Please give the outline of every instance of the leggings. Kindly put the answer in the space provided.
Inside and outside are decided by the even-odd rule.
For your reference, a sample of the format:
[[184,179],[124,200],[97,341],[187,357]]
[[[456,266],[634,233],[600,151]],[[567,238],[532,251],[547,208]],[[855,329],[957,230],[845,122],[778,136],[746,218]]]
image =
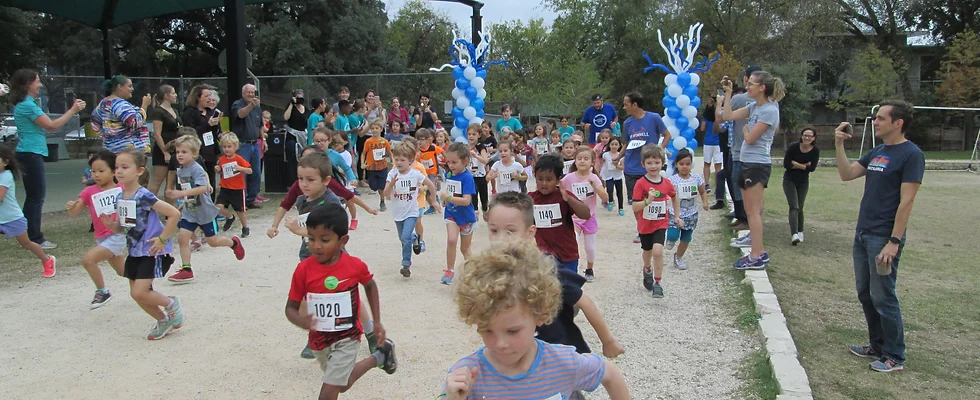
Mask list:
[[616,198],[618,205],[618,209],[623,211],[623,194],[622,179],[610,179],[606,181],[606,191],[609,199],[613,199],[613,193],[615,190]]
[[591,264],[595,262],[596,256],[596,233],[587,234],[583,233],[582,235],[584,239],[584,246],[587,258],[587,262]]
[[472,206],[473,204],[474,211],[481,211],[481,205],[482,207],[482,211],[486,212],[489,206],[488,201],[488,182],[486,177],[474,177],[474,181],[476,185],[477,189],[478,195],[473,197]]

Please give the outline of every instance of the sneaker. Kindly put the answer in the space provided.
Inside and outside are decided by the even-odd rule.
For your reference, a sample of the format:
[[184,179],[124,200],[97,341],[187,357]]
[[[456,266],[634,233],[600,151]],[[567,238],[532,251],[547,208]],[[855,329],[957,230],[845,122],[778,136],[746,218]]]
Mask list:
[[640,243],[640,236],[638,235],[633,239],[633,243],[636,244]]
[[659,284],[654,284],[652,288],[652,297],[655,298],[663,298],[664,296],[664,292],[662,286]]
[[857,345],[849,345],[848,348],[849,351],[856,356],[861,357],[876,359],[882,358],[881,354],[875,351],[871,346],[867,345],[863,346]]
[[233,225],[237,218],[238,217],[233,216],[230,218],[226,218],[222,230],[224,231],[228,231],[232,225]]
[[303,350],[301,352],[301,358],[306,359],[315,359],[315,355],[309,345],[307,344]]
[[172,327],[170,321],[158,321],[154,327],[149,333],[147,337],[148,340],[159,340],[163,338],[172,331]]
[[404,266],[400,269],[400,272],[402,276],[407,278],[411,276],[411,274],[410,267]]
[[220,221],[224,221],[227,219],[224,216],[219,214],[216,218],[216,220],[220,222]]
[[475,211],[475,215],[477,221],[478,220],[480,219],[480,213],[479,211]]
[[870,369],[879,372],[898,372],[904,370],[903,364],[896,362],[885,357],[881,357],[881,358],[869,364]]
[[243,227],[242,230],[241,234],[241,238],[247,238],[250,234],[250,228],[248,227]]
[[[240,261],[245,258],[245,250],[242,244],[240,239],[237,237],[232,237],[233,244],[232,249],[236,257]],[[247,236],[247,231],[243,231],[243,236]],[[243,228],[243,230],[247,230],[249,228]]]
[[746,235],[735,239],[731,240],[730,246],[736,248],[751,248],[751,239],[749,235]]
[[49,259],[43,263],[43,277],[47,278],[51,278],[55,276],[56,272],[56,257],[52,255],[48,255]]
[[54,243],[46,240],[44,242],[40,243],[39,244],[42,249],[47,250],[56,249],[58,245]]
[[665,246],[665,250],[672,250],[676,244],[676,241],[667,241]]
[[109,291],[102,292],[100,291],[96,291],[92,301],[91,300],[90,309],[94,310],[101,307],[110,301],[112,297]]
[[737,222],[731,225],[731,228],[736,231],[747,230],[749,229],[749,224],[748,226],[747,222],[741,221],[737,221]]
[[387,208],[386,209],[386,204],[383,202],[381,202],[379,206],[379,211],[381,212],[385,212]]
[[652,290],[654,281],[653,274],[651,270],[646,268],[642,268],[642,274],[643,280],[642,278],[643,285],[646,290]]
[[705,190],[707,194],[710,194],[712,191],[711,186],[706,184],[705,186]]
[[269,201],[271,199],[261,196],[256,196],[256,197],[255,201],[261,203]]
[[192,282],[194,279],[194,275],[192,270],[186,268],[182,268],[175,274],[168,277],[168,281],[177,284],[184,284]]
[[610,209],[609,204],[609,202],[607,201],[603,201],[602,203],[602,207],[605,208]]
[[380,368],[388,374],[394,374],[397,369],[397,358],[395,352],[395,345],[390,339],[386,339],[384,346],[381,347],[380,350],[384,356],[385,360]]
[[452,270],[447,270],[449,269],[445,270],[444,275],[441,279],[441,283],[448,285],[451,284],[454,277],[454,271]]
[[486,222],[488,222],[488,215],[487,211],[483,211],[483,220]]
[[165,311],[167,314],[171,325],[174,331],[182,327],[183,319],[183,313],[181,304],[179,298],[176,296],[170,296],[169,298],[173,300],[173,305],[170,307],[165,307]]
[[191,240],[190,245],[191,252],[199,252],[202,246],[202,243],[196,240]]
[[800,243],[804,242],[804,232],[798,232],[798,235]]
[[[607,210],[611,212],[612,211],[613,211],[614,206],[611,202],[606,205]],[[620,211],[622,211],[621,209]]]
[[584,276],[586,283],[590,283],[595,281],[594,271],[590,269],[586,269]]
[[767,253],[765,251],[759,258],[752,260],[751,255],[747,255],[743,257],[736,261],[733,265],[736,270],[764,270],[770,261]]
[[413,234],[413,244],[412,248],[413,252],[415,255],[419,255],[421,252],[421,247],[418,235],[417,234]]
[[799,244],[801,241],[799,238],[799,233],[795,233],[792,235],[791,244],[795,246]]
[[736,216],[734,212],[730,212],[722,216],[726,219],[734,219]]
[[623,209],[619,209],[618,215],[622,217],[623,215],[624,217],[625,213]]
[[424,241],[425,240],[420,240],[419,243],[420,248],[420,252],[425,252],[426,250],[426,245]]
[[350,221],[349,230],[351,231],[356,230],[358,226],[358,221],[357,219],[353,219]]
[[246,205],[246,209],[261,209],[261,207],[257,202],[253,201],[254,202],[248,203]]
[[726,205],[724,202],[719,200],[720,201],[715,201],[717,202],[708,208],[711,210],[715,210],[724,209]]
[[674,265],[677,269],[682,270],[687,270],[688,268],[687,264],[684,262],[682,258],[675,255],[674,258]]
[[431,215],[436,213],[436,209],[435,211],[434,207],[429,207],[424,213],[424,215]]

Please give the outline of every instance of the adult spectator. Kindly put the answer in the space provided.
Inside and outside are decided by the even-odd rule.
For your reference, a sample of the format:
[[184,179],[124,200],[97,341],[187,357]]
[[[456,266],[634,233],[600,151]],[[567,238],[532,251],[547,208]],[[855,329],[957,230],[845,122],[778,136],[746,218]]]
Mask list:
[[[400,99],[397,97],[392,97],[392,104],[388,114],[388,119],[387,119],[389,127],[396,120],[401,122],[403,127],[408,127],[410,122],[410,115],[407,109],[401,107]],[[408,133],[414,136],[414,125],[412,125]],[[407,133],[403,129],[402,133]]]
[[791,240],[792,245],[796,245],[804,241],[804,216],[803,209],[808,191],[809,179],[809,174],[815,170],[819,161],[820,150],[815,144],[816,133],[815,128],[809,126],[802,129],[800,140],[789,145],[784,156],[784,167],[786,171],[783,177],[783,188],[789,207],[788,216],[792,239]]
[[[512,118],[512,107],[508,104],[504,104],[500,110],[502,118],[497,120],[495,127],[495,131],[502,134],[506,128],[513,132],[523,129],[521,122],[516,118]],[[545,133],[550,136],[550,132]]]
[[285,142],[286,184],[291,185],[296,179],[298,162],[302,149],[307,146],[312,145],[312,136],[308,130],[309,115],[306,108],[304,91],[301,89],[295,89],[284,113],[283,118],[286,122],[285,128],[288,134],[285,137]]
[[[644,110],[644,99],[640,93],[632,92],[624,96],[624,109],[629,116],[624,123],[624,132],[627,144],[626,151],[621,153],[615,162],[623,160],[626,189],[630,205],[632,203],[634,186],[638,180],[643,178],[647,172],[642,162],[642,147],[647,144],[659,144],[669,143],[671,136],[660,115],[655,113]],[[639,243],[639,235],[634,239],[634,243]]]
[[435,130],[436,128],[436,121],[438,121],[438,115],[432,108],[430,104],[430,99],[428,94],[422,94],[419,98],[419,105],[413,115],[415,118],[415,123],[416,129],[423,128]]
[[591,97],[592,106],[586,109],[581,121],[584,125],[584,131],[589,135],[588,140],[590,146],[595,147],[599,133],[604,129],[611,129],[612,123],[618,121],[618,117],[615,108],[609,104],[605,104],[601,94],[596,94]]
[[15,156],[20,168],[26,197],[23,206],[23,213],[27,220],[29,239],[44,249],[55,249],[57,245],[45,239],[41,229],[43,204],[46,196],[46,181],[44,158],[48,156],[46,133],[59,130],[74,116],[81,112],[87,105],[82,99],[76,99],[69,110],[54,120],[50,119],[39,106],[40,91],[42,84],[36,71],[28,69],[20,69],[12,75],[9,88],[14,106],[13,115],[19,141],[15,150]]
[[326,112],[327,106],[326,101],[321,98],[315,98],[311,100],[311,111],[307,120],[307,128],[306,128],[309,145],[312,145],[312,138],[314,131],[320,123],[325,120],[324,113]]
[[[707,96],[705,106],[702,116],[701,128],[704,133],[703,144],[703,175],[707,193],[711,193],[710,180],[710,167],[714,167],[715,173],[719,172],[723,163],[723,156],[721,149],[718,133],[714,131],[715,119],[716,101],[713,97]],[[716,189],[719,185],[716,180]]]
[[342,86],[338,94],[338,102],[333,104],[332,109],[335,114],[340,114],[340,101],[349,101],[350,91],[346,86]]
[[366,121],[370,122],[380,118],[383,123],[383,125],[387,127],[387,112],[384,108],[380,97],[371,89],[369,89],[365,94],[364,100],[365,104],[365,109],[364,114],[366,118]]
[[[732,166],[730,176],[730,183],[736,183],[740,177],[741,169],[741,163],[740,159],[742,144],[744,140],[743,130],[747,122],[746,120],[735,120],[732,125],[730,139],[730,143],[732,162]],[[749,229],[742,193],[736,185],[733,196],[734,208],[733,216],[735,220],[731,225],[735,231]],[[747,92],[732,96],[730,103],[732,110],[738,110],[747,106],[751,100]],[[747,91],[749,79],[752,73],[762,70],[761,67],[753,65],[746,68],[742,78],[743,86]]]
[[[201,142],[200,156],[205,162],[205,170],[208,174],[211,186],[216,188],[217,184],[214,167],[217,163],[217,159],[220,152],[220,146],[216,141],[221,129],[220,124],[222,113],[216,109],[218,100],[217,94],[206,85],[197,85],[192,88],[185,99],[185,107],[181,114],[182,120],[185,125],[194,128],[198,135]],[[213,200],[216,192],[212,191],[211,195]]]
[[167,144],[177,138],[177,130],[182,124],[182,116],[176,112],[173,107],[177,100],[177,93],[172,86],[164,84],[159,87],[153,99],[152,107],[148,115],[148,119],[153,125],[153,137],[151,155],[153,169],[152,180],[148,188],[155,196],[167,178],[168,172],[168,165],[175,154],[167,151]]
[[567,139],[571,138],[574,133],[575,129],[567,123],[569,122],[567,115],[560,118],[558,131],[560,132],[560,140],[562,143]]
[[904,137],[913,122],[913,106],[905,101],[889,100],[881,103],[874,120],[875,135],[883,142],[865,154],[856,162],[850,162],[845,152],[844,141],[851,138],[849,123],[843,121],[835,132],[836,164],[841,181],[850,181],[865,175],[865,190],[860,205],[853,248],[853,255],[857,294],[863,309],[868,327],[869,345],[852,345],[848,347],[854,355],[876,359],[869,368],[881,372],[901,371],[906,360],[903,319],[896,293],[898,263],[905,243],[906,229],[916,195],[924,176],[925,160],[922,151]]
[[149,134],[144,122],[146,118],[146,111],[152,100],[151,94],[147,94],[143,97],[141,106],[137,108],[128,101],[132,96],[134,90],[131,79],[121,75],[117,75],[104,82],[103,87],[107,96],[98,105],[93,111],[91,117],[91,126],[97,132],[101,132],[105,148],[117,154],[123,150],[133,148],[144,151],[149,151]]
[[261,170],[260,147],[266,144],[261,135],[262,121],[262,114],[260,106],[260,100],[256,95],[256,87],[251,84],[245,84],[242,89],[242,98],[233,103],[231,109],[231,130],[238,135],[240,146],[238,152],[253,168],[253,173],[246,176],[246,208],[260,208],[255,200],[260,190],[261,182]]

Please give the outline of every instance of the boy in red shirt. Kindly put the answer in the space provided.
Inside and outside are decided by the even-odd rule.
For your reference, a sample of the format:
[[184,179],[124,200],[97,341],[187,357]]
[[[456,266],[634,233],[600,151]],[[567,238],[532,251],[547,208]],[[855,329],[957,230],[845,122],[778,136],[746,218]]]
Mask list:
[[[223,153],[214,169],[220,178],[219,185],[221,189],[217,197],[216,205],[219,209],[219,213],[226,218],[222,231],[227,231],[237,219],[241,219],[242,229],[241,238],[247,238],[250,232],[245,213],[245,183],[244,174],[252,174],[251,165],[242,157],[236,153],[239,147],[239,141],[236,134],[228,131],[221,136],[220,142]],[[230,207],[237,213],[237,218],[228,211],[226,207]]]
[[371,137],[364,142],[364,149],[360,157],[361,166],[364,171],[370,189],[378,192],[380,200],[379,210],[383,212],[387,210],[382,192],[387,182],[388,171],[388,167],[391,163],[391,145],[383,136],[383,124],[379,119],[371,122],[370,127]]
[[[311,256],[300,262],[293,275],[285,311],[286,318],[295,325],[309,332],[309,345],[324,372],[320,394],[320,398],[336,399],[369,370],[379,367],[389,374],[393,374],[397,368],[393,342],[386,339],[386,332],[381,322],[379,295],[377,286],[365,263],[342,250],[349,240],[347,213],[343,206],[336,204],[327,204],[313,208],[306,221],[308,245]],[[361,307],[359,289],[363,285],[374,319],[374,331],[380,348],[364,360],[355,363],[363,329],[357,317]],[[300,311],[300,305],[306,299],[308,310]]]
[[574,225],[571,218],[573,213],[580,219],[587,220],[591,217],[590,209],[566,188],[561,186],[561,181],[564,164],[559,156],[552,154],[546,154],[538,159],[534,168],[537,190],[528,194],[534,201],[534,221],[536,228],[535,238],[538,248],[543,252],[554,257],[561,266],[577,274],[579,261],[578,244],[575,235]]
[[[664,150],[656,144],[646,144],[641,150],[642,160],[646,173],[642,179],[638,179],[633,190],[633,201],[632,208],[637,217],[637,226],[642,250],[643,268],[643,284],[646,289],[652,291],[653,298],[662,298],[664,294],[660,283],[663,270],[663,259],[664,247],[668,225],[667,200],[671,201],[674,210],[680,210],[679,199],[671,182],[660,175],[665,162]],[[675,217],[676,227],[683,228],[683,222],[679,217]],[[649,268],[653,257],[653,271]]]

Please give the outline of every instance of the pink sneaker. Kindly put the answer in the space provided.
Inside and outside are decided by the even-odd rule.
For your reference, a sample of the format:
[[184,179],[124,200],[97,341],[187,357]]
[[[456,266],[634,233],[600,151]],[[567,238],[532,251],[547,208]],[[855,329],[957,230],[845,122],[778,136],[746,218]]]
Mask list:
[[353,218],[350,222],[349,229],[350,230],[352,231],[357,229],[358,225],[358,220],[354,219]]
[[258,202],[266,202],[270,200],[271,199],[261,196],[256,196],[255,201]]
[[233,245],[232,249],[236,257],[240,261],[245,258],[245,250],[239,238],[236,236],[232,237]]
[[49,255],[49,259],[43,263],[43,277],[47,278],[51,278],[55,276],[56,272],[56,259],[54,255]]

